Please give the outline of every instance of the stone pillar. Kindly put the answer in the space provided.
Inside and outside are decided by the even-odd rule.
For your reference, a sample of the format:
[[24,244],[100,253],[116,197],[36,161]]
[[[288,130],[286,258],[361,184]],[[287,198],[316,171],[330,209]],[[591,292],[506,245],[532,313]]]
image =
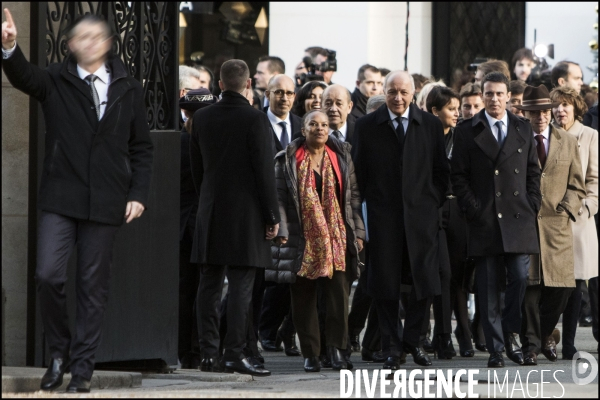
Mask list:
[[[2,250],[2,287],[5,292],[6,300],[3,318],[3,356],[2,365],[17,366],[25,366],[26,348],[27,286],[28,184],[29,140],[29,100],[28,96],[13,88],[2,72]],[[10,10],[16,25],[18,34],[17,41],[27,58],[30,53],[30,2],[10,2],[1,4]]]

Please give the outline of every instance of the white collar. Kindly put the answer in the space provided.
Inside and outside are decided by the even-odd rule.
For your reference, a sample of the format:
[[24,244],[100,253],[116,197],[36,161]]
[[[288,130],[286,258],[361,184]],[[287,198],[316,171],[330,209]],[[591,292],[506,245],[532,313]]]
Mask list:
[[[339,131],[342,136],[342,137],[346,138],[347,128],[348,125],[346,120],[343,126],[337,129]],[[329,134],[330,134],[335,131],[335,129],[329,128]]]
[[485,112],[485,115],[487,119],[490,126],[490,129],[496,125],[494,124],[498,121],[501,121],[506,128],[508,125],[508,113],[505,109],[505,111],[504,115],[500,120],[496,119],[488,114],[487,109]]
[[[544,131],[540,133],[542,135],[543,135],[546,140],[549,141],[550,133],[550,125],[548,125]],[[534,137],[537,135],[539,134],[535,132],[534,133],[533,131]]]
[[[109,73],[107,67],[105,63],[103,63],[93,74],[98,77],[99,80],[106,84],[109,82]],[[78,64],[77,65],[77,70],[79,77],[83,80],[92,73],[87,71],[84,69]]]
[[[407,107],[405,111],[401,116],[401,118],[405,118],[407,120],[409,119],[409,115],[410,107]],[[388,108],[388,112],[390,117],[390,120],[395,120],[398,116],[395,114]]]
[[277,125],[281,122],[286,122],[286,127],[290,127],[288,128],[291,129],[290,117],[290,113],[288,112],[286,119],[281,119],[274,114],[269,107],[267,111],[267,115],[270,121],[273,125]]

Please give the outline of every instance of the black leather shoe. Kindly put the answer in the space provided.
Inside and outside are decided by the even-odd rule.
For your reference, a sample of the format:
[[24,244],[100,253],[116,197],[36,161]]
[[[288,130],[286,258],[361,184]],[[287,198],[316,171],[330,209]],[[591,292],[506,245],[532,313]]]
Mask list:
[[281,341],[284,346],[285,354],[288,356],[299,356],[301,355],[300,351],[296,345],[295,336],[295,331],[290,335],[285,335],[278,331],[276,344]]
[[465,350],[460,350],[460,356],[463,357],[474,357],[475,351],[472,349],[467,349]]
[[225,371],[233,372],[237,372],[242,374],[246,374],[259,377],[270,376],[271,372],[263,368],[257,368],[251,364],[249,360],[245,357],[239,360],[231,361],[225,361],[224,365],[225,367]]
[[383,365],[383,369],[389,369],[393,371],[400,369],[400,365],[404,364],[406,361],[406,359],[402,357],[394,356],[388,356]]
[[524,356],[524,365],[530,366],[534,366],[537,365],[537,356],[535,352],[527,352]]
[[434,353],[435,351],[435,350],[429,336],[427,335],[424,339],[422,343],[422,349],[427,353]]
[[71,380],[66,389],[66,393],[89,393],[91,384],[90,380],[88,380],[80,376],[76,375],[71,378]]
[[53,358],[50,363],[41,381],[41,390],[48,391],[54,390],[62,385],[63,381],[63,377],[64,373],[68,371],[69,362],[68,358]]
[[523,353],[521,347],[517,343],[515,334],[508,332],[504,332],[504,344],[507,356],[514,362],[520,365],[524,365],[524,358]]
[[327,349],[328,354],[331,361],[331,366],[333,370],[337,370],[348,369],[348,366],[345,358],[341,351],[337,348],[333,346],[328,346]]
[[210,357],[206,357],[201,360],[200,366],[200,370],[206,372],[225,372],[224,367],[221,360],[220,359],[215,357],[211,358]]
[[579,327],[591,327],[592,325],[592,316],[590,315],[588,316],[582,317],[579,321]]
[[318,358],[320,358],[321,367],[324,368],[332,368],[332,366],[330,358],[326,355],[322,355]]
[[488,361],[488,368],[501,368],[505,366],[503,357],[501,352],[495,352],[490,354]]
[[271,340],[265,339],[260,341],[262,347],[264,351],[278,352],[283,350],[281,346],[281,342],[277,343],[278,342]]
[[374,352],[370,350],[363,347],[361,351],[362,360],[366,362],[375,362],[380,363],[384,362],[387,358],[383,353],[382,351],[376,351]]
[[256,368],[263,368],[264,370],[264,362],[260,362],[262,361],[257,357],[253,356],[249,357],[247,357],[248,361]]
[[452,341],[450,335],[446,335],[440,334],[442,335],[436,335],[432,343],[434,350],[434,356],[437,356],[438,359],[453,359],[451,358],[457,354],[453,347]]
[[355,335],[350,337],[350,343],[352,351],[357,352],[361,351],[361,349],[359,335]]
[[479,351],[484,352],[488,352],[487,346],[485,344],[479,343],[475,343],[475,348]]
[[428,366],[432,365],[431,361],[428,356],[425,352],[421,347],[415,347],[404,342],[403,347],[404,351],[412,355],[415,363],[422,366]]
[[548,360],[552,362],[556,362],[558,357],[557,358],[557,353],[556,344],[554,339],[552,335],[549,335],[543,342],[541,351]]
[[310,357],[304,359],[304,368],[305,372],[320,372],[321,366],[318,357]]

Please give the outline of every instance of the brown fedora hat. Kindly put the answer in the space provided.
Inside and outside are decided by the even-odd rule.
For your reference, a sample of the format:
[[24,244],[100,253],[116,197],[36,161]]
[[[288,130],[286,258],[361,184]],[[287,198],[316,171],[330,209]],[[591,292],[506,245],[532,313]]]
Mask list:
[[521,110],[530,111],[547,110],[557,106],[561,103],[559,102],[554,102],[550,99],[550,95],[545,85],[541,84],[540,86],[536,87],[531,86],[527,86],[524,91],[523,96],[522,105],[515,105],[514,107]]

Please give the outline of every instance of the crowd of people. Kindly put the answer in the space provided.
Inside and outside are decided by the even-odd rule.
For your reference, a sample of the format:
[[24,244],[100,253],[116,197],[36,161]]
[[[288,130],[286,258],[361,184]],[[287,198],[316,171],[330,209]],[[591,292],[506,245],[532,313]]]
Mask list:
[[[530,84],[534,60],[529,49],[516,51],[512,71],[504,60],[488,60],[456,87],[406,71],[391,71],[368,64],[359,67],[354,91],[332,82],[334,71],[319,71],[307,80],[307,62],[324,63],[331,54],[321,47],[310,47],[295,71],[295,80],[285,74],[285,63],[273,55],[259,59],[253,83],[247,63],[234,59],[222,63],[218,81],[205,67],[180,66],[181,150],[179,330],[178,354],[181,367],[213,372],[235,372],[268,377],[268,352],[284,351],[287,356],[304,358],[304,371],[353,369],[352,352],[360,352],[362,361],[380,363],[384,369],[397,370],[410,359],[420,366],[432,366],[431,352],[440,360],[474,356],[476,350],[489,353],[488,368],[504,367],[504,354],[517,365],[537,365],[538,354],[556,362],[560,332],[556,328],[562,314],[562,358],[571,359],[576,356],[575,336],[584,291],[588,291],[594,337],[598,341],[598,236],[594,219],[598,210],[598,159],[597,102],[589,108],[582,94],[582,71],[575,62],[559,62],[552,71],[552,87]],[[40,217],[36,279],[51,362],[41,384],[42,390],[56,390],[69,367],[73,375],[67,392],[88,392],[106,302],[113,241],[119,225],[139,217],[147,204],[152,162],[152,145],[144,115],[141,84],[128,76],[120,59],[108,56],[111,43],[108,25],[97,16],[87,15],[75,22],[69,32],[69,57],[43,70],[28,63],[16,42],[17,31],[8,9],[2,30],[3,68],[11,84],[42,102],[46,118],[46,158],[40,192]],[[78,248],[76,335],[71,340],[65,302],[66,263],[75,244]],[[476,312],[472,319],[467,308],[469,294],[474,294]],[[453,332],[460,349],[454,349]],[[350,306],[350,292],[357,281]]]

